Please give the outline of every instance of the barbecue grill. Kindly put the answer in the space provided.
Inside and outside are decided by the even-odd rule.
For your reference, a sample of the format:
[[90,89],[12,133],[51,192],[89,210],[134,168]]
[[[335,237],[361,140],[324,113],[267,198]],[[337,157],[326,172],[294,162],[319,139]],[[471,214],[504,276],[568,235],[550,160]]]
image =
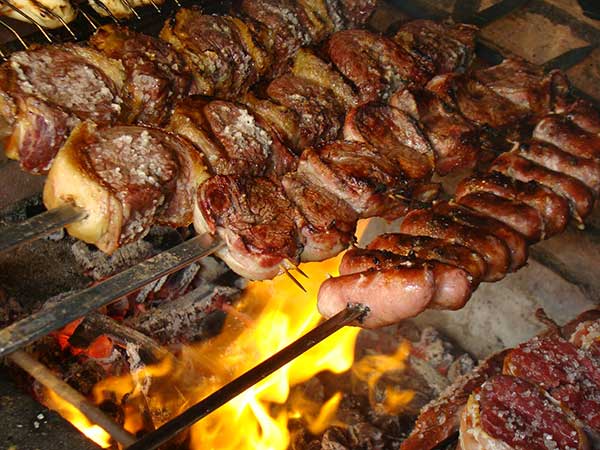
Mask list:
[[[497,350],[523,341],[543,330],[543,325],[532,319],[537,308],[543,307],[550,317],[561,323],[596,305],[600,291],[597,273],[599,258],[597,217],[593,216],[585,232],[572,229],[533,248],[530,262],[527,268],[501,282],[482,286],[464,309],[456,312],[427,311],[413,320],[419,327],[432,326],[442,331],[476,357],[484,357]],[[190,266],[209,271],[202,259],[223,245],[217,242],[208,242],[201,236],[179,243],[180,237],[167,230],[154,230],[149,239],[114,257],[100,257],[84,245],[76,244],[79,252],[75,254],[64,241],[60,226],[72,220],[76,212],[67,209],[51,220],[50,238],[20,245],[10,253],[0,255],[0,284],[5,285],[10,295],[22,301],[22,311],[6,310],[8,324],[29,315],[34,308],[49,297],[82,289],[87,282],[79,267],[83,260],[104,277],[152,256],[144,272],[137,267],[114,278],[102,289],[93,288],[75,293],[78,297],[77,307],[53,311],[62,317],[55,325],[13,328],[11,344],[3,349],[7,354],[43,337],[55,329],[105,305],[108,297],[116,299],[149,285],[155,288],[173,273]],[[477,51],[479,65],[496,64],[506,55],[517,55],[548,70],[561,69],[570,76],[578,96],[599,104],[600,66],[600,23],[583,16],[575,1],[545,0],[524,2],[514,1],[471,2],[418,0],[409,2],[389,2],[380,4],[372,20],[373,27],[382,30],[401,18],[451,18],[479,26],[483,30]],[[124,23],[143,33],[156,35],[165,19],[183,6],[191,6],[194,2],[168,2],[131,10],[133,17],[125,21],[109,14],[105,18],[87,4],[80,4],[77,19],[54,30],[45,29],[30,18],[24,17],[22,22],[2,17],[3,37],[0,54],[3,58],[34,43],[58,42],[87,39],[99,25],[107,22]],[[3,223],[13,224],[38,215],[43,209],[40,202],[41,179],[22,173],[14,162],[2,161],[0,168],[4,188],[0,198]],[[61,388],[43,365],[19,351],[8,358],[31,373],[35,372],[56,390]],[[160,353],[150,329],[146,335],[125,327],[122,331],[124,340],[132,340]],[[374,218],[370,223],[363,237],[365,241],[394,227],[388,223]],[[113,437],[127,446],[136,440],[113,423],[104,424],[114,431]],[[201,289],[193,294],[194,301],[214,302],[214,291]],[[76,391],[63,393],[83,410],[89,405]],[[89,414],[100,423],[107,419],[104,414],[91,407]],[[210,11],[220,12],[229,5],[204,5]],[[357,317],[358,312],[337,322],[338,327]],[[86,319],[97,327],[103,320],[93,315]],[[218,278],[236,278],[219,267]],[[29,232],[26,227],[18,230],[18,240]],[[443,183],[451,188],[456,180],[444,179]],[[206,317],[199,313],[200,321],[206,321]],[[275,368],[273,360],[266,365]],[[19,411],[6,411],[14,416]],[[185,278],[179,271],[175,277]],[[170,248],[170,253],[159,253]]]

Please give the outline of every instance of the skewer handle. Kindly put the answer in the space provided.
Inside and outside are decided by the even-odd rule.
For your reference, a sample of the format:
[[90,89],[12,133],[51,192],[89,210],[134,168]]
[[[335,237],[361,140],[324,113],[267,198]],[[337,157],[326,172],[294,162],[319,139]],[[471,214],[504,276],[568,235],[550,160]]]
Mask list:
[[15,351],[23,347],[39,338],[65,326],[73,321],[117,300],[144,286],[150,282],[172,273],[198,260],[215,252],[224,245],[219,239],[213,239],[207,235],[199,235],[128,269],[100,283],[80,291],[57,303],[45,308],[0,330],[0,357]]
[[3,227],[0,231],[0,252],[4,252],[12,249],[24,243],[37,239],[46,235],[71,223],[79,221],[85,218],[87,214],[83,209],[70,205],[63,205],[40,214],[20,223]]
[[317,344],[344,326],[361,319],[368,311],[367,306],[354,304],[348,306],[340,312],[322,323],[294,342],[264,361],[208,396],[173,419],[167,422],[154,431],[148,434],[126,449],[128,450],[153,450],[164,444],[181,432],[240,394]]

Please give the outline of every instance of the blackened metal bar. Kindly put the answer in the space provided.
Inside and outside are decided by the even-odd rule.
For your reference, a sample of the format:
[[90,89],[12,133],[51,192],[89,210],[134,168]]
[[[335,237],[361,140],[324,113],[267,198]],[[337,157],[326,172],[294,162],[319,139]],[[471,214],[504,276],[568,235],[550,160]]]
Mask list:
[[53,391],[61,398],[78,410],[94,424],[98,425],[104,430],[116,441],[124,446],[128,446],[135,442],[135,437],[125,430],[105,414],[80,393],[58,377],[44,365],[23,351],[18,351],[10,355],[8,359],[26,372],[40,383],[40,384]]
[[348,306],[336,315],[325,321],[294,342],[216,391],[178,416],[164,424],[154,431],[148,434],[126,449],[128,450],[153,450],[164,444],[181,432],[268,376],[343,327],[361,319],[368,313],[368,307],[355,304]]
[[224,244],[219,240],[212,240],[207,243],[209,235],[199,235],[128,269],[94,286],[85,289],[59,302],[37,312],[0,330],[0,356],[7,355],[87,314],[113,302],[139,289],[150,282],[174,272],[220,249]]
[[568,51],[550,60],[543,64],[544,69],[549,71],[550,70],[557,69],[565,71],[578,64],[588,57],[597,46],[595,45],[586,46],[577,48]]
[[0,229],[0,252],[7,251],[27,242],[37,239],[46,235],[71,223],[79,221],[85,218],[87,214],[83,209],[75,207],[71,205],[63,205],[35,216],[23,222],[16,224],[7,226]]

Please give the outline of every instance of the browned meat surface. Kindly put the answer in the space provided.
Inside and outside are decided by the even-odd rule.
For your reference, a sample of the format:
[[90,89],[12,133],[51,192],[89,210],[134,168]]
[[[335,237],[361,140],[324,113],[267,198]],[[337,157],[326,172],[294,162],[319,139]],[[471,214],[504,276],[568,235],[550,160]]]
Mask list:
[[508,100],[472,77],[467,75],[448,74],[436,76],[427,84],[426,89],[434,93],[447,104],[451,105],[470,121],[481,126],[489,126],[495,128],[500,128],[518,125],[528,118],[529,112],[525,109]]
[[267,89],[267,93],[270,98],[287,109],[296,112],[298,119],[298,138],[301,148],[318,145],[336,139],[341,130],[344,111],[342,106],[337,101],[332,91],[310,80],[289,74],[277,78],[271,82]]
[[279,75],[286,66],[288,61],[297,52],[300,47],[308,45],[311,41],[311,35],[309,31],[311,24],[307,13],[297,2],[290,0],[241,0],[240,10],[244,16],[258,24],[261,45],[272,55],[273,66],[270,70],[273,76]]
[[44,203],[48,209],[67,203],[72,203],[84,209],[88,215],[86,219],[68,226],[68,230],[71,235],[95,245],[103,251],[111,253],[119,247],[144,236],[155,223],[177,226],[188,226],[192,220],[194,195],[197,187],[207,176],[200,157],[192,146],[182,139],[158,129],[130,126],[119,126],[99,128],[87,122],[77,127],[59,152],[49,174],[44,190]]
[[600,134],[600,112],[595,108],[588,101],[580,99],[568,106],[563,113],[566,117],[583,130],[593,134]]
[[390,95],[399,89],[408,87],[424,85],[430,77],[429,73],[416,58],[387,38],[365,30],[347,30],[336,33],[330,38],[326,49],[331,61],[341,74],[353,83],[359,93],[360,101],[364,102],[388,99]]
[[475,78],[502,97],[507,99],[538,117],[543,116],[564,107],[570,86],[566,76],[561,72],[556,70],[547,74],[539,67],[520,59],[507,58],[500,64],[483,69],[475,72]]
[[9,158],[20,160],[21,167],[28,172],[46,174],[54,157],[73,127],[81,120],[90,119],[100,124],[108,124],[117,120],[122,112],[122,100],[120,96],[124,75],[120,65],[94,50],[75,45],[54,45],[13,53],[0,70],[0,110],[7,125],[2,134],[5,136],[4,149]]
[[[428,307],[455,310],[464,306],[471,293],[471,282],[468,273],[458,267],[435,261],[430,261],[426,263],[432,267],[435,287],[433,296]],[[395,254],[386,250],[366,249],[353,248],[344,254],[339,270],[341,276],[371,271],[417,267],[421,266],[426,262],[415,258]]]
[[492,449],[515,450],[546,450],[550,448],[558,450],[582,450],[590,448],[582,430],[568,417],[567,413],[548,399],[543,391],[536,386],[518,378],[503,375],[495,377],[487,381],[470,396],[466,408],[462,414],[460,428],[460,445],[462,450],[487,450]]
[[348,112],[344,125],[344,139],[349,140],[369,143],[391,160],[397,163],[407,177],[421,180],[430,178],[435,166],[435,156],[433,148],[421,129],[419,123],[406,113],[390,106],[374,103],[367,103]]
[[600,192],[600,161],[591,159],[582,158],[563,151],[557,147],[552,145],[537,141],[533,141],[528,145],[523,145],[519,146],[517,153],[521,156],[551,170],[563,173],[579,180],[592,190],[597,196]]
[[226,249],[220,251],[219,255],[235,273],[250,279],[271,279],[280,272],[280,266],[288,260],[294,263],[299,262],[302,246],[296,225],[301,219],[297,211],[286,197],[280,184],[266,178],[251,178],[217,175],[204,182],[198,190],[197,205],[194,216],[194,224],[198,233],[210,232],[219,236],[227,245]]
[[588,132],[581,128],[566,116],[554,114],[548,116],[539,122],[536,127],[533,134],[533,138],[557,146],[562,150],[573,155],[583,158],[596,160],[600,159],[600,135]]
[[489,379],[501,373],[505,352],[500,352],[483,361],[470,373],[460,378],[443,392],[438,399],[425,406],[419,416],[411,433],[401,444],[401,450],[434,450],[444,442],[458,433],[461,413],[472,391]]
[[306,149],[299,160],[298,173],[315,183],[323,187],[351,205],[360,217],[369,217],[384,214],[395,208],[399,214],[406,211],[407,202],[403,199],[412,199],[412,186],[407,182],[398,166],[370,146],[362,143],[337,141],[326,145],[318,149]]
[[[511,262],[509,268],[510,271],[515,271],[524,266],[526,263],[528,255],[527,243],[522,234],[519,233],[509,226],[502,222],[502,215],[498,214],[488,215],[479,211],[466,208],[462,206],[447,202],[439,202],[434,205],[433,210],[435,213],[451,218],[459,223],[481,230],[494,236],[503,241],[509,249]],[[536,213],[536,219],[539,219]]]
[[548,188],[532,181],[526,183],[497,172],[468,178],[459,183],[455,192],[455,198],[459,203],[463,197],[473,193],[488,193],[511,200],[529,205],[537,211],[543,221],[544,236],[549,237],[565,230],[569,217],[569,205],[566,199]]
[[377,5],[377,0],[328,0],[328,2],[335,5],[340,11],[346,22],[346,28],[354,28],[366,24],[369,18],[374,11]]
[[194,77],[194,93],[225,98],[234,98],[246,92],[249,87],[256,82],[264,69],[261,65],[266,57],[265,53],[256,46],[252,47],[245,38],[247,31],[242,21],[226,16],[204,15],[198,9],[179,9],[174,18],[166,22],[160,34],[161,38],[172,45],[185,60]]
[[600,432],[600,368],[589,358],[571,343],[555,335],[544,337],[537,337],[514,349],[507,355],[504,365],[504,372],[534,383],[548,391],[550,395],[573,411],[580,420],[596,432]]
[[390,100],[391,105],[405,112],[420,123],[425,134],[432,145],[435,152],[435,170],[441,175],[445,175],[458,168],[469,168],[474,166],[477,160],[480,145],[478,132],[473,125],[469,124],[459,113],[451,109],[432,93],[424,90],[414,91],[403,90],[397,93]]
[[482,256],[478,253],[466,247],[456,244],[452,244],[442,239],[437,239],[424,236],[414,236],[406,234],[396,233],[389,233],[377,237],[366,247],[369,249],[375,249],[385,251],[404,256],[413,256],[421,260],[435,261],[460,268],[469,274],[469,279],[473,288],[479,284],[486,272],[487,266]]
[[303,217],[299,227],[304,242],[304,246],[301,257],[303,261],[321,261],[336,255],[346,248],[354,239],[357,217],[356,212],[346,203],[317,184],[311,182],[306,178],[295,173],[291,173],[283,177],[282,183],[288,199],[295,205]]
[[178,103],[172,116],[169,127],[174,131],[190,140],[203,154],[213,173],[222,175],[257,176],[265,175],[280,176],[294,169],[296,165],[296,157],[279,140],[276,134],[260,118],[256,118],[244,107],[235,103],[221,100],[209,101],[203,98],[192,97]]
[[[369,328],[375,328],[395,323],[402,319],[415,316],[424,310],[431,301],[435,292],[435,278],[432,268],[426,263],[420,266],[410,267],[402,267],[356,273],[328,279],[320,287],[318,297],[318,309],[323,316],[329,317],[344,309],[348,303],[360,303],[369,305],[370,312],[361,325]],[[385,296],[380,295],[385,291]]]
[[484,281],[496,281],[502,279],[508,271],[511,263],[509,250],[504,241],[489,233],[481,231],[455,221],[450,217],[437,214],[430,210],[415,210],[406,215],[400,227],[402,233],[418,236],[426,236],[446,240],[451,243],[462,245],[482,255],[486,262],[487,270]]
[[512,200],[487,192],[478,192],[470,194],[461,197],[457,202],[462,205],[487,216],[496,218],[516,231],[526,238],[528,243],[536,243],[544,237],[544,223],[538,211],[524,203]]
[[448,24],[436,22],[429,20],[415,20],[403,24],[394,36],[394,41],[407,50],[432,63],[436,74],[441,74],[449,72],[463,72],[469,67],[474,57],[475,40],[478,29],[474,26],[463,24]]
[[491,169],[524,182],[535,181],[550,188],[556,193],[564,197],[569,203],[571,215],[578,223],[582,224],[593,208],[594,200],[592,192],[581,182],[567,175],[547,169],[522,157],[515,153],[511,152],[499,156],[494,162]]
[[141,123],[158,126],[165,124],[171,113],[173,103],[177,100],[188,94],[191,82],[191,75],[186,71],[183,59],[169,44],[161,40],[149,36],[134,32],[127,28],[110,25],[106,25],[99,28],[88,43],[108,57],[119,60],[123,65],[126,76],[123,94],[126,107],[126,114],[125,121],[129,123]]

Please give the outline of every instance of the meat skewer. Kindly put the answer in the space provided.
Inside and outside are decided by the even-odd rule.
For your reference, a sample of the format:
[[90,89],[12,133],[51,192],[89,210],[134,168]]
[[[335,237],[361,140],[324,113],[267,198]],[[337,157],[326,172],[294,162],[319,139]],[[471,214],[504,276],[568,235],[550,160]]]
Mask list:
[[[431,280],[424,276],[433,265],[449,261],[433,253],[420,255],[406,252],[412,235],[417,242],[430,239],[464,247],[479,254],[483,259],[486,269],[482,276],[483,281],[495,281],[525,265],[528,245],[563,231],[570,216],[578,227],[582,227],[585,219],[591,212],[597,196],[596,180],[600,173],[594,159],[579,155],[581,164],[564,156],[565,151],[534,140],[527,146],[517,146],[512,151],[502,154],[493,161],[487,174],[470,177],[459,184],[454,199],[449,202],[441,202],[427,209],[410,211],[400,226],[401,236],[385,238],[387,243],[397,241],[402,243],[397,252],[392,244],[379,249],[377,240],[367,249],[389,251],[388,255],[378,255],[376,264],[361,266],[364,257],[363,250],[353,249],[346,253],[342,267],[359,267],[356,272],[325,280],[319,292],[319,309],[326,316],[335,313],[346,301],[367,302],[372,311],[364,326],[373,327],[385,325],[420,312],[428,306],[439,307],[441,303],[434,301],[438,292],[449,292],[454,296],[443,303],[450,309],[465,302],[472,290],[460,288],[461,284],[456,282],[443,284],[445,273]],[[409,265],[401,259],[407,255],[414,260]],[[421,278],[415,278],[415,266],[421,271]],[[465,264],[454,263],[453,266],[464,270]],[[370,295],[376,285],[379,295]],[[571,119],[559,117],[557,123]],[[571,129],[572,125],[567,123],[566,128]]]

